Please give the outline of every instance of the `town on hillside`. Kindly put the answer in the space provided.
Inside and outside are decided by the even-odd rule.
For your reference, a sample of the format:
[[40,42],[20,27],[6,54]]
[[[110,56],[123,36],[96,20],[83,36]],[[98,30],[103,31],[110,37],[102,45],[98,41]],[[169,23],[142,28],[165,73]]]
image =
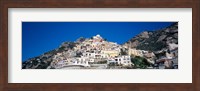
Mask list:
[[[165,62],[161,64],[158,66],[152,64],[155,64],[156,57],[154,53],[149,51],[142,50],[138,50],[135,48],[129,48],[128,46],[124,45],[120,45],[116,43],[107,41],[98,34],[97,35],[90,38],[81,38],[78,40],[78,44],[73,47],[73,48],[66,51],[61,52],[54,55],[53,60],[48,68],[63,69],[131,69],[138,68],[137,65],[140,68],[147,68],[151,69],[156,68],[163,68],[167,67],[169,68],[172,66],[169,60],[172,60],[171,56],[172,57],[176,55],[177,54],[174,54],[166,53],[166,57],[156,61],[164,61]],[[142,62],[137,62],[140,64],[136,64],[138,63],[133,61],[137,59]]]
[[28,59],[22,63],[22,69],[178,69],[178,23],[174,23],[168,27],[161,29],[153,31],[144,31],[137,35],[133,37],[123,44],[119,44],[108,40],[104,38],[98,34],[89,38],[85,38],[81,37],[73,42],[64,42],[57,48],[48,52],[42,54],[42,55]]

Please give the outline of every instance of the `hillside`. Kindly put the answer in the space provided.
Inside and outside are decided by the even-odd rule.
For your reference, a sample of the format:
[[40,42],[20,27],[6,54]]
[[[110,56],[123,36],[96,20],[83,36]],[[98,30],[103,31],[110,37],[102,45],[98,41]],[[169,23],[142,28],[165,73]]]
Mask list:
[[[135,36],[125,43],[121,45],[118,44],[107,40],[99,35],[93,36],[90,38],[85,38],[81,37],[75,41],[73,42],[63,42],[59,47],[55,49],[45,53],[39,56],[31,58],[22,63],[22,69],[54,69],[69,68],[72,66],[81,66],[81,68],[91,69],[92,68],[96,68],[94,69],[100,68],[104,69],[123,68],[135,68],[137,63],[138,62],[134,62],[134,60],[140,60],[140,58],[145,61],[146,60],[149,67],[151,67],[155,68],[159,66],[165,65],[165,68],[173,68],[178,65],[178,23],[174,23],[168,27],[162,29],[151,31],[145,31]],[[148,66],[143,66],[146,67]]]
[[164,49],[166,49],[167,48],[169,44],[178,44],[178,23],[175,23],[170,26],[159,30],[153,31],[145,31],[136,36],[132,38],[127,42],[123,45],[130,47],[130,48],[134,48],[142,50],[154,51],[158,51]]

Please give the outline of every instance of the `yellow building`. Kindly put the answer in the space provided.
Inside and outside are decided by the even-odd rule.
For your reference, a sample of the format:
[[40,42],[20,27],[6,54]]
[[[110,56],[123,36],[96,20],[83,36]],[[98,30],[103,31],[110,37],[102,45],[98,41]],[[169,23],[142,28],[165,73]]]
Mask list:
[[128,51],[128,55],[140,56],[144,56],[143,55],[141,50],[131,49],[131,47]]
[[119,51],[113,50],[103,50],[102,53],[108,55],[110,57],[120,56],[118,55],[120,54]]

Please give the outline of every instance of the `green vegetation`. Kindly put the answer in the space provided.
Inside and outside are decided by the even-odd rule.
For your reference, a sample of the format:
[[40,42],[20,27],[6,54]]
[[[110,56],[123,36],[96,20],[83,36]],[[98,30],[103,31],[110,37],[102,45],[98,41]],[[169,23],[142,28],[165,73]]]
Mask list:
[[126,50],[121,49],[121,55],[127,55],[127,54]]
[[77,52],[75,57],[81,57],[83,54],[81,52]]
[[149,65],[150,67],[150,63],[148,63],[148,61],[143,57],[135,56],[137,57],[131,58],[131,62],[133,63],[135,68],[139,68],[144,69],[148,67]]
[[[152,51],[156,51],[161,50],[161,49],[166,47],[166,44],[161,42],[152,43],[146,44],[145,45],[146,41],[145,43],[142,43],[135,48],[139,49]],[[147,43],[148,43],[149,42],[147,42]]]
[[97,64],[106,64],[108,62],[105,60],[103,61],[98,61]]
[[80,38],[75,41],[78,42],[82,42],[86,40],[86,38],[82,37],[80,37]]
[[108,66],[116,66],[116,63],[112,62],[113,63],[109,63]]

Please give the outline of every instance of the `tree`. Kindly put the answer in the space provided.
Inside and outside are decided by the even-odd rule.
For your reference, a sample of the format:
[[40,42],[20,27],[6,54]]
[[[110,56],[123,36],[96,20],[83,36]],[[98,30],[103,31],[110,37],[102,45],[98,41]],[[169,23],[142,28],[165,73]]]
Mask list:
[[126,50],[121,49],[121,55],[127,55],[127,54]]
[[81,57],[83,54],[81,52],[77,52],[75,57]]
[[104,61],[99,61],[96,63],[101,64],[106,64],[107,62],[107,60],[102,60]]
[[131,58],[131,62],[134,64],[135,68],[139,68],[144,69],[148,67],[149,65],[150,67],[150,63],[148,63],[147,59],[143,58],[145,57],[136,56],[135,58]]
[[83,37],[79,37],[81,38],[77,39],[77,42],[82,42],[86,40],[87,39]]

